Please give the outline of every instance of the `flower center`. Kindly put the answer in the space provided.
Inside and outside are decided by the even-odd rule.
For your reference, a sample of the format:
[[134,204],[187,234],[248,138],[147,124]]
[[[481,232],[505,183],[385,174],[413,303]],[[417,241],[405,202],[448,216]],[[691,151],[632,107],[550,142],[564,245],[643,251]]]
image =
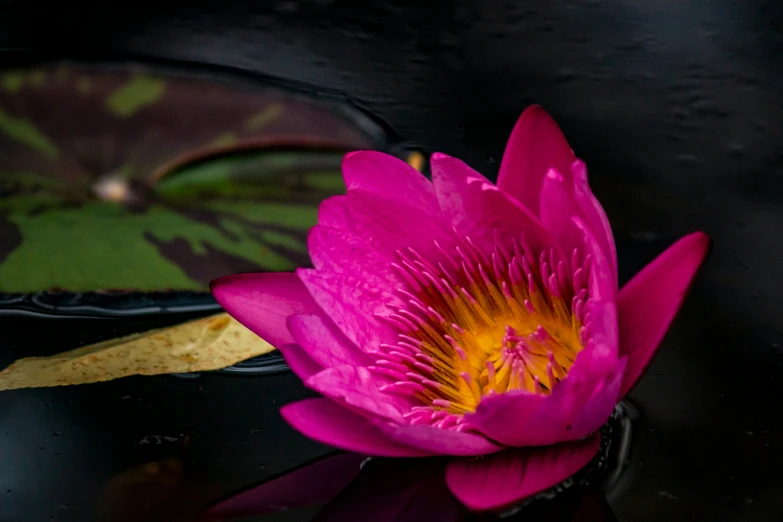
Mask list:
[[516,239],[510,252],[498,239],[488,257],[467,240],[451,254],[440,248],[444,260],[434,265],[411,249],[407,253],[397,252],[400,261],[391,265],[408,284],[396,290],[403,304],[388,304],[392,314],[379,317],[394,325],[400,332],[397,344],[381,346],[381,354],[372,369],[397,381],[385,387],[383,391],[413,395],[424,404],[409,413],[412,422],[447,420],[475,410],[484,396],[519,389],[538,394],[548,394],[566,377],[577,355],[583,348],[589,326],[589,299],[587,285],[590,257],[574,251],[569,262],[554,250],[543,251],[534,259],[529,244]]

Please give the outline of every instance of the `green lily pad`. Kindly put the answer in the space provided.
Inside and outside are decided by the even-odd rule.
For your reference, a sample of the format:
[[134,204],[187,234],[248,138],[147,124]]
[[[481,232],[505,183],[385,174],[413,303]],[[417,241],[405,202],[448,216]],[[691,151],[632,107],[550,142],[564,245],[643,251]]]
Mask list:
[[318,203],[345,190],[338,168],[344,151],[380,147],[381,133],[369,134],[371,126],[307,99],[276,90],[136,69],[57,65],[52,67],[0,73],[0,294],[131,292],[148,296],[176,292],[205,293],[210,280],[232,272],[290,270],[307,264],[306,232],[316,221]]

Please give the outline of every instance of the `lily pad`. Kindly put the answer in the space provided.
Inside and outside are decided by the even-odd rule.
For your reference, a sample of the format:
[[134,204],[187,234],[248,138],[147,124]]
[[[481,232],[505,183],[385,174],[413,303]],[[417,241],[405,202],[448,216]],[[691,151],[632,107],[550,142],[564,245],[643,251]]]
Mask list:
[[158,72],[141,68],[105,68],[64,64],[40,68],[0,73],[0,307],[50,313],[127,313],[214,307],[207,293],[209,281],[224,274],[249,271],[286,271],[307,264],[306,232],[315,222],[319,202],[344,190],[338,166],[345,151],[382,147],[382,134],[354,115],[281,90]]

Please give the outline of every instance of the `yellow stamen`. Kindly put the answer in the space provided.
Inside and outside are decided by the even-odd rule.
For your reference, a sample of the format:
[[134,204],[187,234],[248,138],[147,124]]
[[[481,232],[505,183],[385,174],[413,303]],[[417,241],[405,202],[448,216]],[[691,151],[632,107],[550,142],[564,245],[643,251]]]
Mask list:
[[[535,394],[549,394],[567,375],[576,357],[583,348],[581,334],[584,309],[589,299],[586,291],[573,288],[566,261],[558,261],[554,251],[540,257],[539,263],[531,264],[526,256],[530,250],[526,245],[513,244],[515,255],[509,262],[508,250],[496,250],[490,257],[492,263],[489,269],[469,239],[467,249],[458,251],[457,262],[437,263],[437,268],[418,257],[419,262],[402,256],[401,265],[419,281],[431,281],[415,291],[404,291],[412,307],[400,310],[399,314],[407,319],[407,324],[417,324],[417,329],[404,333],[410,342],[415,343],[427,364],[413,367],[403,361],[425,387],[416,396],[437,411],[443,410],[456,414],[474,411],[483,398],[491,394],[520,389]],[[454,271],[446,273],[443,265],[455,267]],[[557,265],[557,274],[549,267]],[[571,272],[582,267],[570,267]]]

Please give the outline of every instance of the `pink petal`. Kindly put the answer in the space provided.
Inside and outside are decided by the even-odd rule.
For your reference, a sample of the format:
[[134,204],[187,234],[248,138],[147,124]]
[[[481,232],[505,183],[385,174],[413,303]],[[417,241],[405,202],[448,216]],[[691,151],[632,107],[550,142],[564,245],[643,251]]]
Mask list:
[[625,395],[639,379],[651,360],[688,292],[697,272],[709,254],[711,242],[708,236],[700,231],[684,237],[675,243],[648,265],[621,289],[618,298],[618,310],[621,353],[628,356],[628,363],[621,391],[621,397]]
[[206,515],[211,518],[235,518],[266,514],[278,511],[282,511],[324,503],[331,500],[350,484],[359,473],[361,462],[367,457],[354,453],[341,453],[309,463],[297,469],[269,479],[258,485],[219,503],[207,511]]
[[600,434],[596,434],[588,439],[555,446],[536,448],[514,449],[481,458],[471,459],[455,459],[447,465],[446,480],[451,491],[470,509],[480,511],[510,508],[526,499],[551,487],[570,477],[590,462],[600,448]]
[[486,437],[476,434],[439,428],[427,425],[401,425],[393,423],[384,422],[376,424],[380,430],[391,439],[406,445],[422,449],[436,454],[458,456],[472,456],[483,455],[499,451],[504,448],[489,441]]
[[508,141],[501,165],[497,184],[499,188],[519,201],[535,215],[539,215],[539,202],[544,178],[549,170],[553,168],[565,176],[570,176],[570,167],[575,158],[574,154],[556,123],[540,106],[532,105],[525,110],[515,126]]
[[348,231],[318,225],[312,228],[308,236],[308,248],[314,267],[318,270],[360,277],[369,284],[378,288],[395,287],[399,285],[399,278],[394,272],[391,266],[396,260],[375,250],[369,243]]
[[401,421],[403,413],[408,411],[413,404],[408,398],[383,392],[379,389],[390,382],[385,379],[373,374],[364,367],[342,366],[329,368],[313,376],[305,382],[305,385],[338,403],[362,415],[380,416],[392,420]]
[[484,252],[491,252],[497,237],[510,242],[523,236],[536,253],[554,245],[550,236],[534,216],[518,202],[498,188],[463,162],[459,160],[437,152],[431,159],[431,167],[435,189],[441,209],[461,236],[468,237]]
[[593,232],[581,217],[575,216],[571,218],[574,224],[581,232],[583,236],[583,245],[582,250],[590,254],[592,258],[592,264],[590,272],[589,291],[590,299],[605,302],[614,302],[617,294],[617,276],[613,271],[612,266],[605,253],[602,249]]
[[579,249],[584,255],[584,236],[574,223],[573,217],[581,217],[570,177],[568,182],[561,173],[553,169],[545,175],[540,196],[539,215],[542,224],[566,253],[571,253],[575,249]]
[[324,444],[345,450],[373,456],[398,457],[415,457],[432,455],[429,453],[391,441],[364,418],[341,407],[326,398],[307,399],[284,406],[280,411],[285,420],[295,429],[310,438]]
[[615,281],[617,277],[617,254],[613,235],[609,221],[601,205],[589,187],[586,166],[581,160],[576,160],[572,165],[572,169],[574,188],[577,204],[579,208],[581,217],[590,228],[600,244],[612,267]]
[[353,223],[348,212],[348,198],[344,195],[337,195],[326,199],[320,205],[318,211],[318,224],[349,231],[353,231]]
[[384,153],[373,151],[359,151],[346,154],[342,167],[343,173],[348,190],[359,190],[374,193],[386,199],[396,199],[430,213],[437,208],[437,204],[432,185],[428,179],[407,163],[393,156]]
[[[583,361],[581,365],[574,364],[566,379],[559,384],[549,396],[535,395],[525,391],[514,391],[484,398],[474,414],[466,415],[466,422],[472,427],[498,443],[511,447],[542,446],[580,439],[599,429],[609,418],[618,399],[621,378],[624,367],[619,363],[610,374],[597,374],[589,362]],[[577,359],[591,356],[584,350]]]
[[398,303],[398,298],[387,290],[372,286],[359,276],[352,274],[338,274],[307,269],[299,269],[297,273],[312,297],[323,311],[352,342],[364,352],[378,351],[380,343],[395,342],[399,333],[386,323],[378,319],[378,315],[386,316],[390,313],[386,306],[389,303]]
[[583,235],[576,229],[572,218],[578,217],[591,232],[591,237],[595,244],[593,248],[601,250],[602,255],[606,260],[615,291],[617,284],[617,266],[615,245],[610,226],[602,208],[588,187],[586,169],[583,162],[577,159],[572,167],[574,176],[567,179],[554,169],[549,171],[544,179],[540,204],[540,218],[543,225],[567,254],[576,249],[584,252]]
[[609,373],[614,371],[618,363],[619,341],[617,312],[616,305],[613,301],[590,302],[587,309],[591,315],[590,329],[592,333],[584,350],[578,354],[570,372],[581,371],[583,365],[589,365],[588,372],[594,376],[605,376]]
[[372,360],[362,352],[342,334],[333,322],[328,319],[318,315],[295,315],[288,318],[288,328],[295,341],[321,366],[327,368],[340,365],[367,366],[372,364]]
[[318,522],[347,522],[362,521],[385,522],[454,522],[467,520],[467,510],[451,493],[445,483],[445,463],[443,459],[373,459],[366,463],[356,480],[318,513],[314,520]]
[[[588,284],[590,298],[585,313],[589,313],[591,317],[590,329],[592,333],[585,351],[589,351],[590,355],[583,353],[578,356],[577,361],[590,360],[593,374],[605,375],[616,367],[619,350],[619,339],[616,301],[616,276],[602,249],[596,240],[593,233],[580,217],[574,216],[572,221],[577,229],[582,233],[583,241],[582,250],[591,256],[590,277]],[[574,367],[578,367],[576,361]]]
[[442,256],[434,241],[447,248],[455,244],[456,239],[449,223],[436,205],[426,210],[398,199],[389,199],[375,193],[358,190],[352,190],[348,192],[349,210],[355,233],[370,244],[376,250],[390,257],[397,257],[396,251],[408,252],[409,247],[415,250],[427,260],[437,260]]
[[475,413],[467,416],[469,425],[482,433],[487,437],[501,444],[512,447],[535,446],[547,445],[575,438],[570,433],[570,420],[579,404],[578,397],[562,393],[547,398],[520,391],[512,391],[483,399],[477,408]]
[[286,344],[280,346],[279,349],[286,362],[294,374],[298,376],[304,382],[314,375],[325,369],[319,364],[298,344]]
[[597,431],[605,424],[611,415],[620,397],[620,391],[627,362],[627,359],[621,359],[612,373],[604,379],[599,386],[595,387],[592,393],[577,411],[571,422],[571,431],[576,435],[584,437]]
[[295,273],[252,273],[226,276],[213,281],[210,286],[213,295],[220,305],[235,319],[275,347],[294,342],[286,327],[286,320],[289,315],[300,313],[313,314],[323,314]]

